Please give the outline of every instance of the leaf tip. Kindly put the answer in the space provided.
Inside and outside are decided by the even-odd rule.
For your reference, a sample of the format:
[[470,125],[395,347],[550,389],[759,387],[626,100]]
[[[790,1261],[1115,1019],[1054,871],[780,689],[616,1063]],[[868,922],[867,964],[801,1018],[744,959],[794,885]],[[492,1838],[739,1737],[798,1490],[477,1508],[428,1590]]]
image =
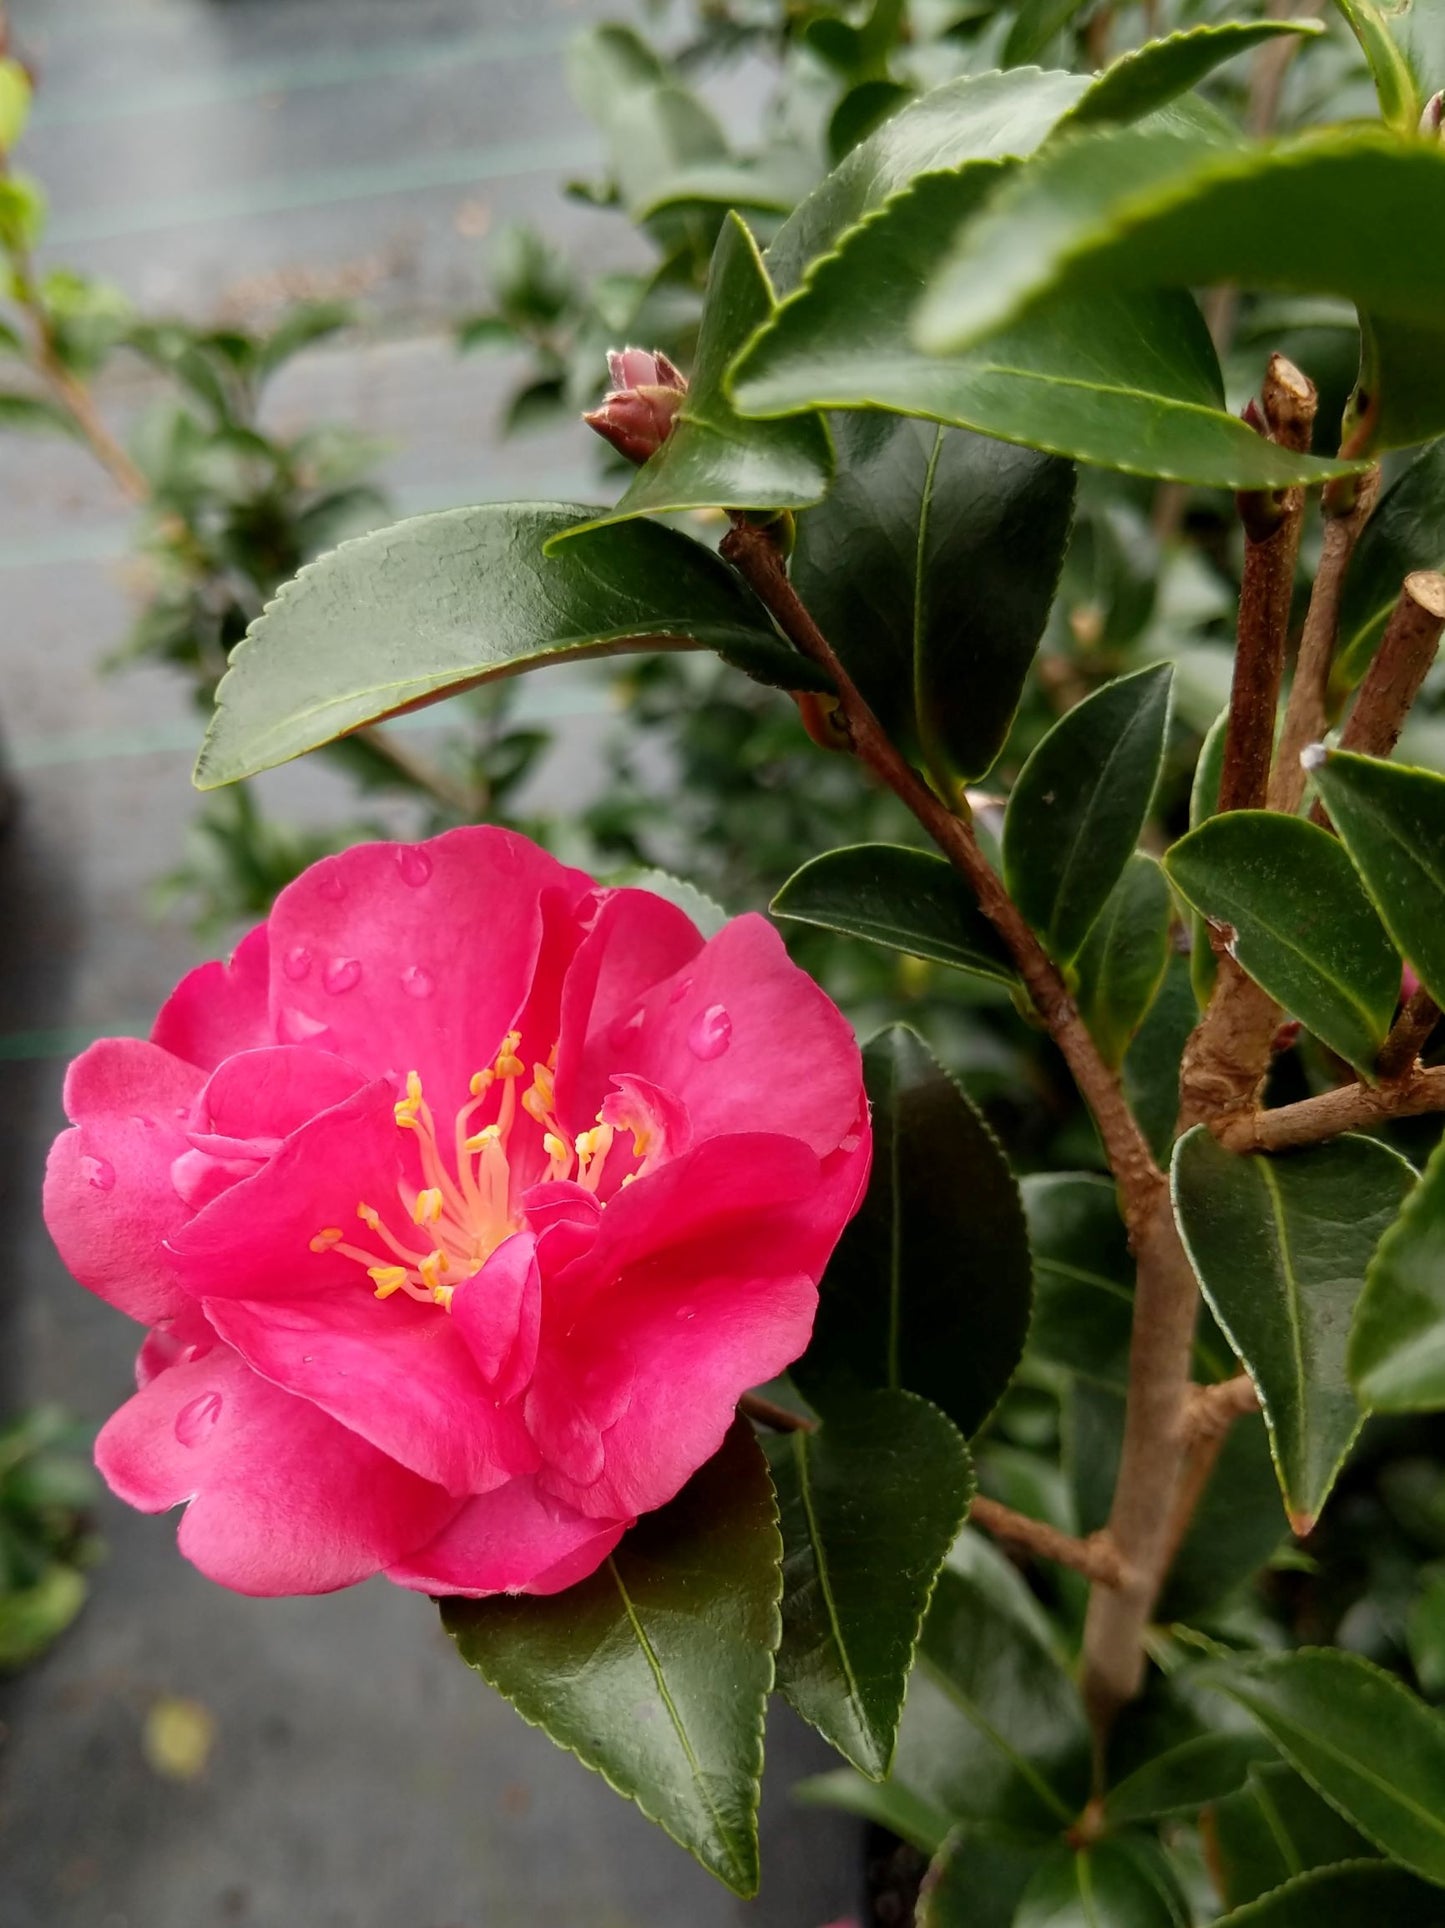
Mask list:
[[1291,1531],[1297,1539],[1307,1539],[1316,1527],[1318,1515],[1311,1513],[1286,1509]]

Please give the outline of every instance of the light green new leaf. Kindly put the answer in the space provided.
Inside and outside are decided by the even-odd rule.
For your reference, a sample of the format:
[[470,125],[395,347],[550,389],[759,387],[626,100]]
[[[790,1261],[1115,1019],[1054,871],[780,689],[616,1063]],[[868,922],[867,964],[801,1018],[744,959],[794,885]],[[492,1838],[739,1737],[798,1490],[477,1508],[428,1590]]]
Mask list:
[[1310,753],[1310,774],[1391,938],[1437,1003],[1445,1000],[1445,776],[1346,752]]
[[1403,51],[1394,36],[1383,9],[1372,0],[1334,0],[1361,45],[1370,68],[1384,121],[1399,133],[1411,136],[1416,132],[1424,102]]
[[1123,1834],[1077,1850],[1059,1845],[1030,1881],[1013,1916],[1012,1928],[1185,1928],[1191,1917],[1178,1883],[1156,1842],[1141,1834]]
[[1361,1402],[1388,1411],[1430,1411],[1445,1408],[1445,1144],[1436,1147],[1396,1223],[1384,1235],[1367,1271],[1365,1290],[1356,1311],[1348,1359],[1352,1379]]
[[549,554],[568,536],[636,517],[707,508],[797,509],[820,500],[827,490],[833,464],[827,429],[820,417],[806,416],[779,423],[748,422],[739,418],[722,392],[721,377],[737,350],[769,316],[775,303],[755,241],[736,212],[725,217],[712,259],[691,383],[667,440],[639,470],[615,508],[548,542]]
[[909,346],[909,320],[916,296],[951,238],[997,192],[1017,163],[978,159],[949,172],[926,173],[843,235],[744,350],[728,378],[741,414],[772,418],[820,408],[874,408],[923,417],[1130,473],[1255,490],[1324,477],[1342,466],[1289,452],[1259,436],[1225,409],[1216,355],[1196,305],[1183,291],[1092,289],[1038,313],[971,352],[939,358]]
[[1337,1651],[1304,1650],[1239,1660],[1199,1675],[1200,1683],[1222,1690],[1250,1713],[1301,1775],[1350,1822],[1389,1856],[1428,1880],[1445,1885],[1445,1722],[1395,1679],[1359,1656]]
[[866,1389],[885,1387],[914,1392],[935,1402],[967,1436],[978,1430],[1003,1394],[1022,1354],[1031,1308],[1031,1265],[1022,1203],[1006,1159],[982,1118],[913,1032],[894,1025],[863,1049],[865,1082],[873,1111],[873,1167],[864,1204],[845,1231],[825,1272],[813,1340],[792,1373],[805,1394],[826,1416]]
[[1189,904],[1217,928],[1232,930],[1231,953],[1245,972],[1311,1032],[1368,1078],[1389,1029],[1399,995],[1400,961],[1346,853],[1336,838],[1308,820],[1265,811],[1238,811],[1211,818],[1174,845],[1163,862],[1170,878]]
[[252,623],[217,691],[217,708],[196,768],[198,787],[213,788],[285,761],[361,726],[480,683],[541,665],[629,651],[709,647],[754,672],[815,688],[811,664],[782,647],[761,609],[712,551],[660,525],[640,521],[591,533],[548,558],[543,545],[589,512],[568,504],[498,504],[418,516],[348,542],[305,566]]
[[863,1395],[831,1412],[818,1431],[774,1436],[764,1443],[779,1503],[784,1549],[783,1636],[777,1659],[778,1687],[791,1705],[861,1772],[876,1780],[887,1773],[922,1620],[942,1561],[962,1525],[974,1485],[968,1449],[955,1426],[930,1403],[905,1392],[884,1391]]
[[995,931],[979,909],[975,895],[946,860],[931,853],[896,845],[864,844],[828,852],[802,866],[775,896],[769,909],[775,917],[838,932],[1006,984],[1015,982],[1014,966]]
[[920,1890],[915,1928],[1012,1928],[1019,1901],[1041,1863],[1057,1846],[1048,1834],[1031,1835],[975,1823],[964,1823],[953,1830],[935,1855]]
[[1059,120],[1057,134],[1086,125],[1133,123],[1194,88],[1215,69],[1265,41],[1283,34],[1317,36],[1325,30],[1315,21],[1263,20],[1246,22],[1228,21],[1189,28],[1141,45],[1118,58],[1095,79],[1080,100]]
[[1141,852],[1132,852],[1120,877],[1086,939],[1076,961],[1079,983],[1077,1000],[1083,1020],[1106,1063],[1117,1069],[1158,993],[1171,956],[1172,899],[1158,862]]
[[1034,749],[1010,794],[1003,834],[1003,868],[1011,896],[1060,964],[1075,958],[1128,863],[1146,820],[1161,767],[1168,723],[1172,669],[1158,665],[1106,683],[1062,717]]
[[1182,1238],[1211,1309],[1249,1371],[1260,1397],[1287,1512],[1297,1533],[1309,1532],[1363,1419],[1345,1368],[1349,1329],[1371,1257],[1415,1181],[1409,1164],[1378,1141],[1354,1135],[1277,1158],[1228,1153],[1203,1126],[1181,1139],[1172,1164],[1175,1207]]
[[1377,446],[1405,445],[1445,430],[1445,364],[1431,376],[1430,349],[1442,365],[1445,258],[1426,249],[1380,246],[1380,236],[1431,235],[1445,225],[1445,147],[1350,124],[1247,147],[1204,137],[1142,129],[1101,131],[1050,147],[1012,181],[966,231],[917,313],[913,331],[919,346],[942,357],[974,352],[1033,313],[1055,313],[1060,299],[1095,293],[1238,282],[1247,286],[1344,295],[1376,323],[1380,384]]
[[1357,685],[1377,647],[1406,576],[1417,569],[1439,569],[1445,562],[1445,438],[1425,446],[1389,487],[1368,520],[1350,562],[1341,599],[1340,640],[1331,680],[1341,693]]
[[1361,1861],[1312,1870],[1267,1893],[1226,1917],[1233,1928],[1439,1928],[1444,1918],[1439,1890],[1402,1869],[1380,1861]]
[[854,149],[796,209],[769,246],[765,259],[774,287],[784,295],[796,288],[809,262],[832,248],[846,231],[922,173],[955,167],[969,160],[1030,154],[1089,86],[1089,80],[1063,71],[1020,70],[961,77],[934,89],[894,115]]
[[638,1806],[733,1891],[750,1897],[758,1884],[757,1815],[765,1708],[780,1631],[781,1548],[768,1469],[750,1426],[739,1420],[720,1451],[667,1506],[642,1518],[596,1574],[556,1595],[443,1600],[442,1621],[464,1659],[522,1714]]
[[800,518],[791,572],[800,595],[890,734],[907,747],[921,741],[934,765],[968,781],[983,776],[1003,747],[1049,610],[1069,536],[1074,494],[1074,471],[1065,462],[993,440],[896,416],[857,412],[834,417],[839,473],[826,501]]

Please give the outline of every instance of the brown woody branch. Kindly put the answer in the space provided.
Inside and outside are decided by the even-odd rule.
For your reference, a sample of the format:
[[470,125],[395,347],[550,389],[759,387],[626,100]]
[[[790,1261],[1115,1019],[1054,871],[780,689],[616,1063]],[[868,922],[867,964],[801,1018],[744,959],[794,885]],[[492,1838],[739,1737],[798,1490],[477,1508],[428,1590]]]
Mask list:
[[1372,1086],[1357,1082],[1293,1104],[1251,1114],[1236,1114],[1219,1125],[1216,1135],[1226,1148],[1241,1153],[1282,1151],[1322,1142],[1350,1131],[1371,1128],[1391,1119],[1445,1110],[1445,1066],[1426,1069],[1417,1066],[1392,1082]]
[[1340,739],[1342,748],[1377,757],[1388,757],[1396,745],[1411,708],[1436,655],[1445,624],[1445,574],[1435,571],[1417,571],[1407,576],[1380,643],[1362,681]]
[[1388,1083],[1400,1080],[1414,1067],[1441,1016],[1440,1008],[1429,992],[1422,986],[1417,986],[1402,1008],[1380,1052],[1378,1068],[1381,1079]]

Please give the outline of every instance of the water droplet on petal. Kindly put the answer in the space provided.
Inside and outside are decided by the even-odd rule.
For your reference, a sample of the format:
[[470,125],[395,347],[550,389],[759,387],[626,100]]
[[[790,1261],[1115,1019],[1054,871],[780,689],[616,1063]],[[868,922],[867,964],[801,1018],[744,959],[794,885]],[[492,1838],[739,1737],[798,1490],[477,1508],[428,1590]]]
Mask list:
[[301,1364],[310,1364],[314,1362],[314,1355],[302,1355]]
[[719,1003],[707,1007],[693,1018],[687,1033],[688,1046],[697,1058],[706,1062],[719,1058],[729,1049],[732,1033],[732,1021],[726,1009]]
[[673,1006],[682,1001],[692,989],[694,980],[689,976],[684,976],[678,980],[669,993],[668,1003]]
[[857,1133],[850,1133],[839,1141],[839,1149],[843,1152],[849,1154],[857,1150],[861,1141],[861,1135]]
[[153,1130],[157,1128],[157,1122],[154,1118],[141,1114],[132,1114],[132,1123],[144,1130]]
[[397,851],[397,863],[403,882],[414,888],[424,885],[432,875],[433,865],[431,857],[423,848],[416,846],[406,846]]
[[347,888],[338,866],[334,865],[321,871],[317,881],[318,895],[331,902],[340,902],[346,895]]
[[352,990],[360,981],[362,974],[362,963],[354,957],[340,957],[330,960],[323,973],[323,984],[328,993],[338,995]]
[[315,1044],[319,1038],[328,1033],[328,1026],[296,1007],[283,1007],[278,1015],[277,1028],[281,1042],[289,1044]]
[[678,1321],[693,1321],[696,1316],[696,1308],[690,1305],[685,1304],[676,1308],[674,1316]]
[[639,1005],[629,1014],[614,1021],[609,1030],[609,1041],[614,1048],[620,1048],[627,1043],[642,1026],[646,1015],[645,1006]]
[[403,972],[401,979],[402,985],[407,994],[416,999],[425,999],[431,997],[435,990],[435,979],[423,966],[413,965]]
[[201,1395],[184,1406],[177,1415],[174,1424],[175,1437],[182,1446],[194,1447],[200,1444],[214,1428],[219,1418],[223,1403],[220,1394],[213,1391]]
[[89,1185],[102,1192],[109,1192],[115,1187],[116,1175],[113,1165],[107,1159],[89,1156],[83,1156],[79,1162],[79,1168]]
[[299,982],[307,976],[311,968],[312,956],[309,950],[303,946],[297,946],[287,952],[283,960],[283,969],[286,977],[293,982]]

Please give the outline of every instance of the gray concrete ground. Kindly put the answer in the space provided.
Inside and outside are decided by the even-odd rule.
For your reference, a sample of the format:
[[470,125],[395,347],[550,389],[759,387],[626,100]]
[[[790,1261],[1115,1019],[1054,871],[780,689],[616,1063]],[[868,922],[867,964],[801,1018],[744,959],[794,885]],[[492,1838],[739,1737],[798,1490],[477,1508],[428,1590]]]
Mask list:
[[[208,1585],[175,1554],[172,1522],[142,1519],[107,1501],[100,1520],[111,1548],[84,1618],[47,1660],[0,1694],[0,1928],[708,1928],[816,1928],[855,1904],[858,1843],[850,1823],[793,1808],[786,1784],[827,1759],[797,1724],[773,1715],[761,1903],[734,1902],[598,1781],[529,1728],[455,1661],[426,1602],[380,1583],[321,1601],[250,1602]],[[27,157],[52,190],[57,256],[115,276],[140,301],[203,312],[230,288],[263,292],[363,264],[385,337],[305,357],[275,398],[282,414],[347,419],[396,440],[388,477],[403,507],[579,489],[586,455],[571,432],[499,449],[490,433],[511,372],[502,364],[455,362],[436,325],[445,311],[478,298],[479,224],[533,214],[594,255],[619,231],[557,199],[557,172],[586,166],[591,147],[562,90],[558,48],[585,9],[465,0],[17,0],[11,15],[45,67],[44,105]],[[67,1053],[92,1035],[143,1028],[170,983],[201,954],[191,934],[148,913],[147,888],[178,861],[194,801],[186,779],[197,725],[178,686],[154,669],[101,679],[94,666],[126,628],[125,516],[76,450],[0,441],[0,710],[23,810],[0,848],[0,1219],[8,1262],[0,1282],[0,1405],[57,1397],[95,1424],[127,1393],[135,1330],[67,1281],[38,1220],[37,1191]],[[176,1698],[199,1701],[214,1717],[214,1746],[200,1776],[179,1782],[150,1767],[141,1740],[156,1707]],[[578,679],[536,687],[565,735],[553,781],[587,781],[605,722],[596,685]],[[301,765],[268,781],[276,807],[312,819],[346,813],[350,798],[321,768]],[[137,397],[124,387],[108,397],[123,417]]]

